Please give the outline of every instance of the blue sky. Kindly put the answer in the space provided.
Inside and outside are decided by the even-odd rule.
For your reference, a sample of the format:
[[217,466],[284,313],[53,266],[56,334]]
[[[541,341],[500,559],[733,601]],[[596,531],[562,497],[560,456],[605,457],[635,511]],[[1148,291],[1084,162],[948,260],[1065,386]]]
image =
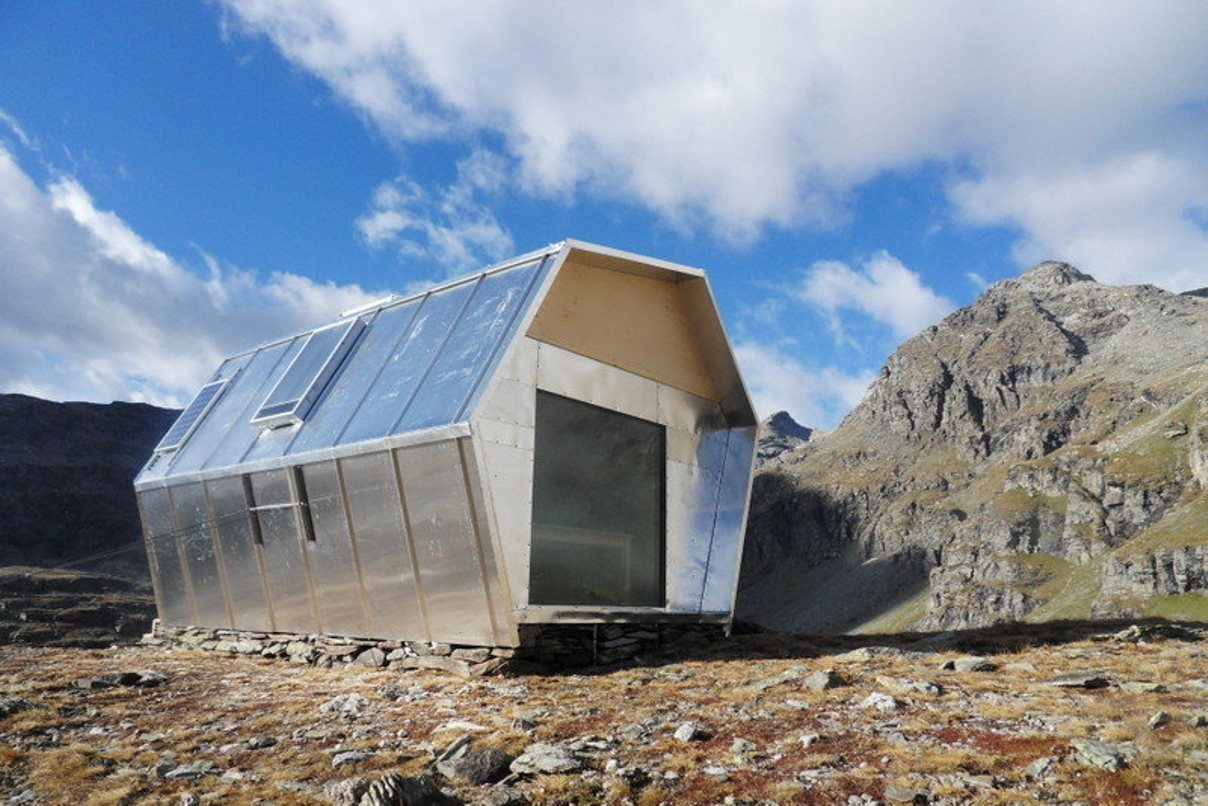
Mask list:
[[221,3],[7,3],[0,11],[0,388],[58,399],[135,399],[174,405],[188,399],[223,354],[315,324],[381,291],[407,291],[570,236],[707,268],[761,414],[785,407],[806,424],[833,428],[895,346],[993,283],[1045,258],[1067,259],[1107,283],[1152,283],[1177,291],[1208,284],[1208,13],[1198,3],[656,4],[469,4],[256,0]]

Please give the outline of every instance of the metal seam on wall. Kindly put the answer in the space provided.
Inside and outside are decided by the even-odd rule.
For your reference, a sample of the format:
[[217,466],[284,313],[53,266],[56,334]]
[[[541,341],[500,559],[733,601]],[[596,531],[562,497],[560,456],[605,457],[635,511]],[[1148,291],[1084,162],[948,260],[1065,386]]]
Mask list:
[[425,638],[429,642],[433,640],[426,604],[420,570],[414,543],[414,533],[412,529],[409,509],[407,504],[402,471],[399,462],[399,450],[389,450],[387,454],[395,483],[398,504],[402,513],[403,535],[402,535],[413,576],[418,609]]
[[374,635],[374,620],[369,602],[355,534],[355,529],[352,521],[350,504],[344,479],[344,474],[341,460],[332,460],[335,470],[337,486],[340,495],[342,514],[349,540],[351,554],[357,578],[359,596],[365,627],[369,635]]
[[228,626],[235,628],[234,609],[230,594],[218,530],[218,519],[214,512],[208,483],[200,482],[206,510],[206,516],[211,540],[214,548],[216,564],[218,572],[220,588],[227,616]]

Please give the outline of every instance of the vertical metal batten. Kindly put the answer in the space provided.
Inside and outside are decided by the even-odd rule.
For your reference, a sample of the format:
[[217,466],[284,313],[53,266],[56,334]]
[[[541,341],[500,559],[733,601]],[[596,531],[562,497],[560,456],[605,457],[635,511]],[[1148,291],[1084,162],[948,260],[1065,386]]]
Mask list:
[[345,483],[342,463],[338,460],[334,460],[335,470],[338,489],[340,494],[342,510],[357,578],[359,596],[363,615],[367,629],[370,635],[374,634],[374,621],[372,608],[370,607],[358,549],[354,525],[352,520],[348,495]]
[[263,540],[259,520],[255,510],[255,496],[251,481],[250,474],[242,474],[241,478],[243,487],[245,506],[249,521],[258,568],[265,596],[265,604],[268,614],[270,625],[275,632],[278,628],[273,601],[273,597],[263,549]]
[[222,551],[220,538],[218,532],[218,523],[211,500],[208,483],[202,482],[202,491],[206,514],[209,525],[208,529],[214,549],[221,591],[227,615],[228,626],[236,628],[234,612]]
[[433,640],[423,589],[423,585],[416,550],[414,546],[410,514],[407,504],[402,472],[399,463],[399,451],[391,450],[389,456],[394,478],[398,504],[401,510],[404,535],[403,536],[408,558],[413,574],[417,605],[425,640],[429,641]]
[[301,466],[292,466],[287,474],[288,485],[294,508],[295,531],[302,562],[302,572],[305,579],[312,615],[316,628],[316,633],[321,634],[325,633],[310,563],[310,559],[307,542],[313,538],[313,525],[309,520],[309,513],[304,511],[309,506],[305,498],[305,486],[301,476]]

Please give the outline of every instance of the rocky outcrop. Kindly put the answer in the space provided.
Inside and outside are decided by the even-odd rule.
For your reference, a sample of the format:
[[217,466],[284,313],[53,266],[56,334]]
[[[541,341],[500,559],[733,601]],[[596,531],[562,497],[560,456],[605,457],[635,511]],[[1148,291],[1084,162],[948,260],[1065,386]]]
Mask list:
[[0,564],[55,565],[133,545],[131,550],[111,557],[110,570],[137,572],[145,567],[145,556],[138,542],[141,533],[131,480],[179,412],[141,404],[116,402],[110,404],[58,403],[17,394],[0,395],[0,507],[5,513],[4,529],[0,531]]
[[[991,288],[976,301],[905,343],[888,361],[864,399],[834,433],[813,437],[806,450],[789,451],[761,468],[755,481],[740,593],[739,616],[781,629],[858,629],[870,620],[864,603],[873,598],[861,569],[874,560],[913,558],[925,579],[927,605],[881,596],[891,606],[914,609],[892,622],[939,629],[978,626],[1005,620],[1142,612],[1154,597],[1208,591],[1196,564],[1208,537],[1208,509],[1203,505],[1208,466],[1208,298],[1168,293],[1152,286],[1108,287],[1066,264],[1049,262]],[[771,585],[794,602],[773,604],[763,589]],[[823,586],[829,603],[822,619],[813,594]],[[793,578],[811,581],[795,588],[784,581]]]

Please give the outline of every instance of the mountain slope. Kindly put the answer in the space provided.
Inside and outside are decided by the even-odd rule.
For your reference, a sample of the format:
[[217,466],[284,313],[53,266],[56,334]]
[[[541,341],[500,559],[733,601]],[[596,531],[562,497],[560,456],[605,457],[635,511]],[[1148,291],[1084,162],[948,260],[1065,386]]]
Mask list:
[[[19,564],[38,565],[57,564],[129,544],[141,535],[131,480],[179,412],[147,405],[117,402],[109,404],[58,403],[18,394],[0,395],[0,507],[6,513],[4,529],[0,531],[0,565]],[[139,551],[129,555],[136,564],[146,562]]]
[[863,401],[835,431],[766,465],[756,478],[740,595],[739,616],[781,629],[846,630],[885,626],[961,627],[1024,618],[1082,617],[1165,609],[1169,615],[1204,616],[1208,581],[1208,298],[1173,294],[1151,286],[1109,287],[1063,263],[1043,263],[1015,279],[996,284],[977,300],[904,344],[889,360]]

